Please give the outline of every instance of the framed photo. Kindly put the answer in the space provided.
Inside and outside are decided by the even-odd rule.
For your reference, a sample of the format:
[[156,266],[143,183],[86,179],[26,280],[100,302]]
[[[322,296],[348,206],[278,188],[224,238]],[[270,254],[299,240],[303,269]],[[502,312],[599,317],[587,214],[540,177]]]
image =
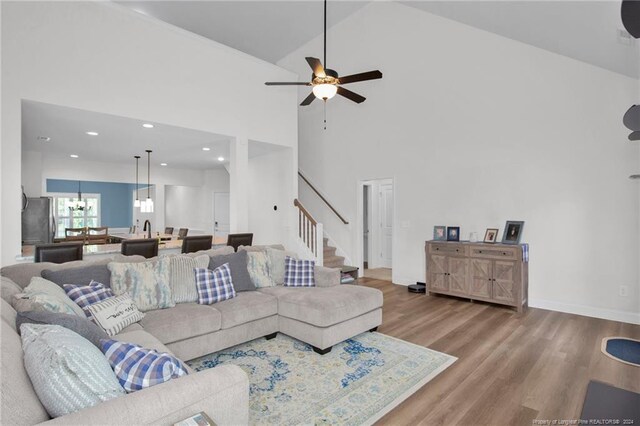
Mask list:
[[433,236],[433,240],[436,241],[446,241],[447,239],[446,226],[434,226]]
[[497,238],[499,231],[497,228],[488,228],[485,233],[484,239],[484,243],[495,243],[497,240]]
[[512,244],[514,245],[519,244],[523,229],[524,225],[524,221],[507,221],[504,230],[502,241],[503,244]]
[[460,237],[460,227],[447,227],[447,241],[459,241]]

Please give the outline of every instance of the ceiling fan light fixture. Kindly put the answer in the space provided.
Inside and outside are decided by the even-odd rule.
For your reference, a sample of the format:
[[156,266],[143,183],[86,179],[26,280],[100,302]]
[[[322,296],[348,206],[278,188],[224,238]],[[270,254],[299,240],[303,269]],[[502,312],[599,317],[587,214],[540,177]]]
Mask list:
[[319,99],[323,100],[327,100],[332,98],[336,95],[337,91],[337,86],[334,84],[320,84],[313,86],[312,90],[315,96]]

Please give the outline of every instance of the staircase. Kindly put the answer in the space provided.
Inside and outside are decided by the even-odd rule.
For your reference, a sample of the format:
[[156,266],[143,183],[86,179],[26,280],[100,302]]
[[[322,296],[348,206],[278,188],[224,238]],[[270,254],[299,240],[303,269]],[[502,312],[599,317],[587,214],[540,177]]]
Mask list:
[[328,238],[323,238],[323,258],[325,267],[334,268],[340,268],[344,266],[344,257],[336,255],[336,248],[328,244]]

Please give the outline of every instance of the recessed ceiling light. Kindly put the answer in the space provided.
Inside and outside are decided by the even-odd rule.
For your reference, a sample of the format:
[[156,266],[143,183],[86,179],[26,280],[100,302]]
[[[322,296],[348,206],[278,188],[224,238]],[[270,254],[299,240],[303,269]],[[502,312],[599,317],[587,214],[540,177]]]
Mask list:
[[39,136],[38,135],[37,140],[41,141],[46,142],[50,141],[52,139],[49,137],[43,136]]
[[210,151],[210,148],[208,147],[203,147],[202,150],[205,151]]
[[78,158],[79,156],[75,154],[71,154],[70,157],[73,158]]
[[98,135],[98,133],[94,131],[87,131],[86,133],[87,135],[96,136]]
[[152,128],[155,126],[152,124],[148,123],[144,123],[142,126],[145,128]]
[[167,163],[160,163],[161,166],[167,166]]
[[219,158],[218,156],[218,161],[221,162],[225,161],[224,160],[224,157],[220,156]]

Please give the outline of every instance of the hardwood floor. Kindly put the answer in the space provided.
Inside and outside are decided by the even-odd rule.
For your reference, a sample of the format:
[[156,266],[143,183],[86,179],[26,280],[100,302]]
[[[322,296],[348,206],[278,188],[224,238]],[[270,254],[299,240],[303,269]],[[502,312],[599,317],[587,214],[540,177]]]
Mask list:
[[452,298],[408,293],[406,287],[370,278],[359,278],[359,284],[381,289],[384,294],[383,322],[378,331],[404,340],[458,357],[458,361],[381,419],[377,424],[412,425],[530,425],[534,419],[579,419],[588,381],[597,380],[640,393],[640,368],[624,364],[611,359],[600,352],[601,338],[609,336],[626,336],[640,340],[640,326],[531,308],[520,316],[510,309]]

